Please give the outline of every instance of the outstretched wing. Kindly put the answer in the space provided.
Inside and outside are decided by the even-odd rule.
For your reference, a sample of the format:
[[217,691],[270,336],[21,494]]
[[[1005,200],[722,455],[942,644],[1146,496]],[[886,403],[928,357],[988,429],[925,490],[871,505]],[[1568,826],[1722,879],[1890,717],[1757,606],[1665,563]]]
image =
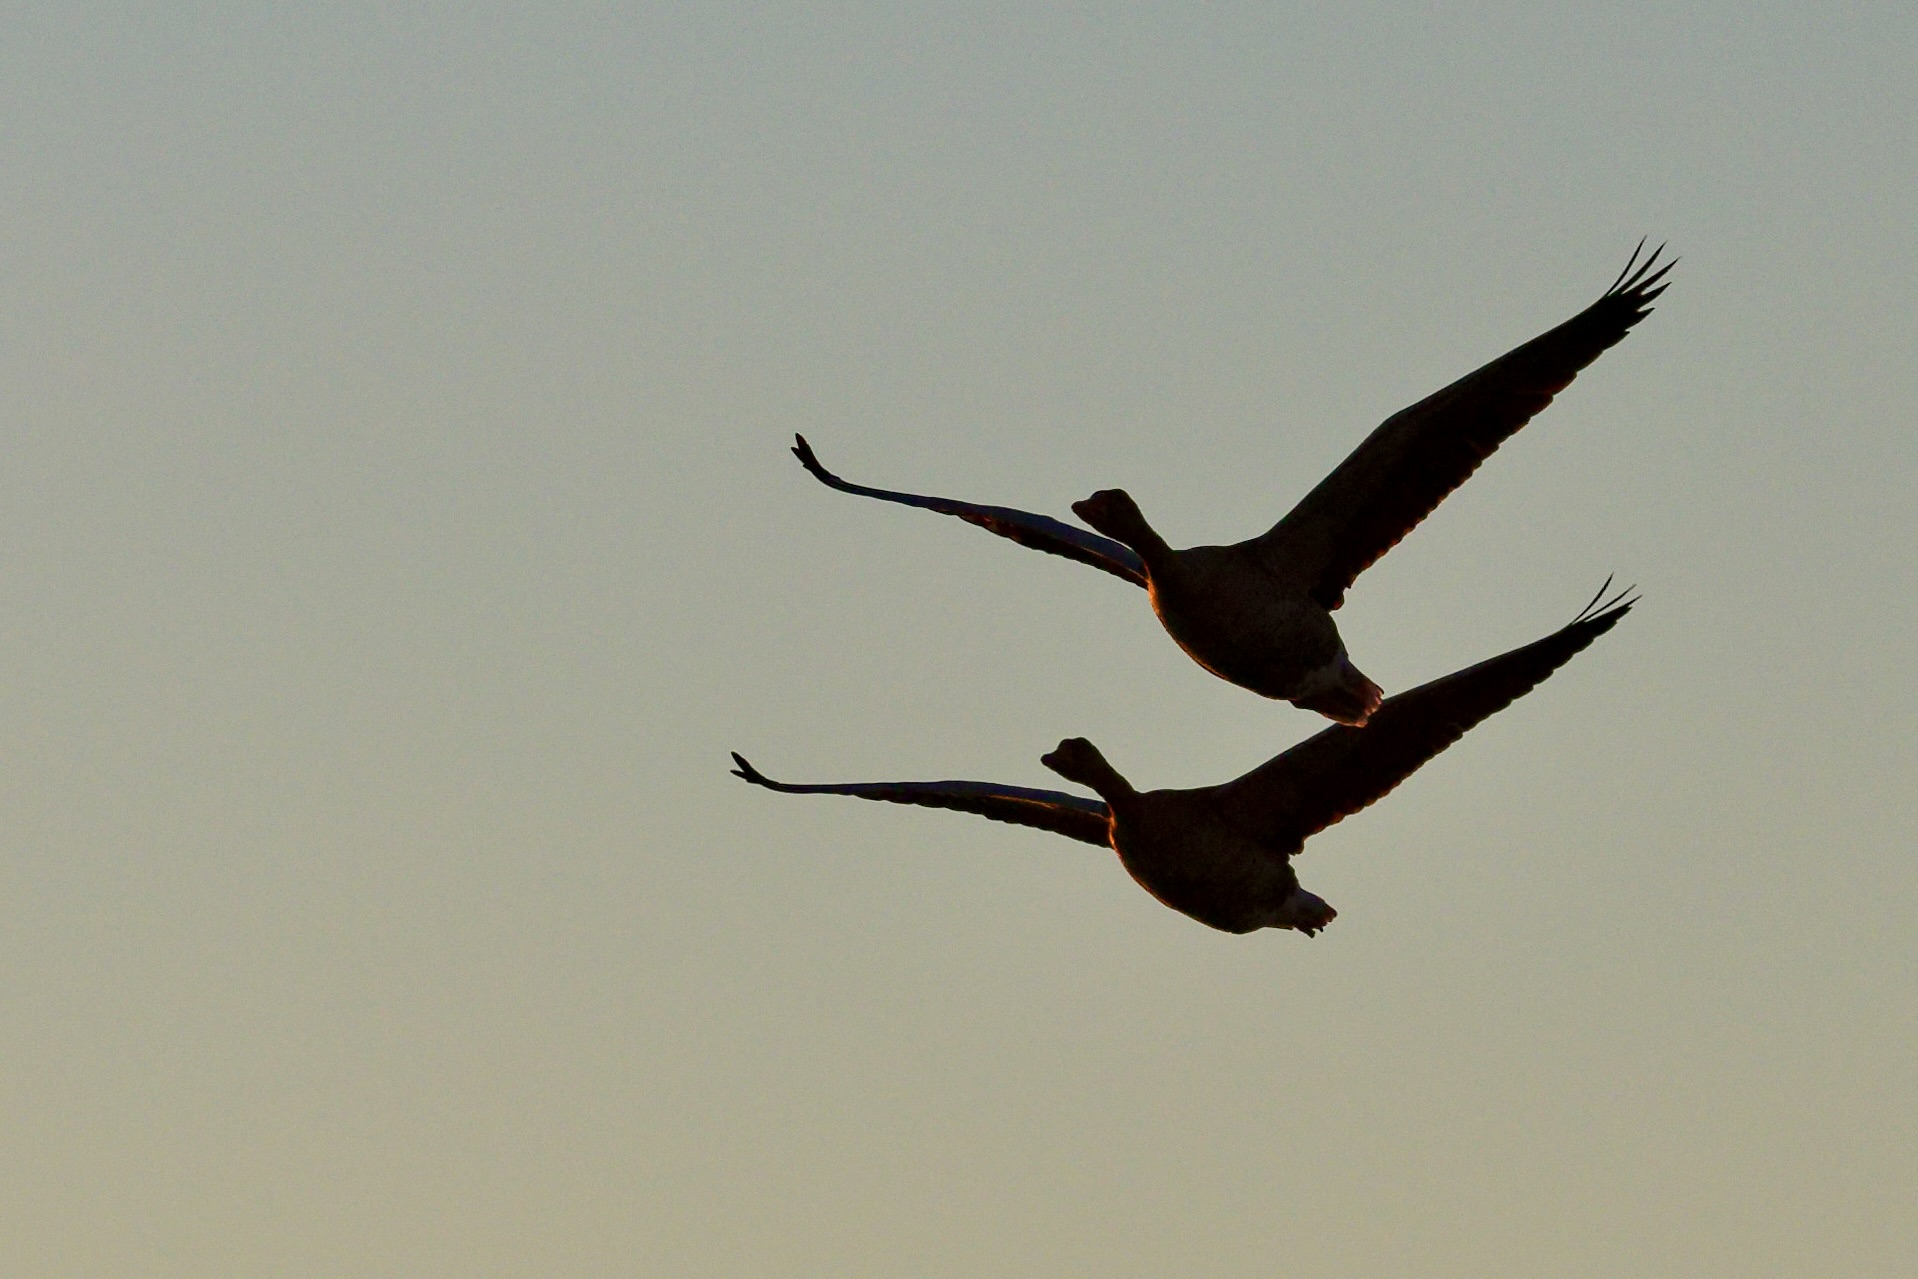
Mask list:
[[1326,608],[1337,609],[1357,575],[1383,555],[1477,469],[1480,463],[1539,412],[1585,368],[1648,314],[1674,261],[1659,262],[1662,245],[1640,264],[1643,241],[1618,279],[1601,298],[1578,315],[1423,400],[1390,417],[1274,527],[1251,544],[1273,573],[1299,585]]
[[1109,813],[1104,802],[1061,792],[968,781],[823,784],[786,784],[769,780],[735,751],[733,774],[751,783],[783,793],[815,793],[849,795],[865,799],[959,810],[1004,822],[1034,827],[1100,846],[1108,845]]
[[1228,819],[1251,831],[1286,840],[1302,840],[1378,800],[1474,726],[1530,691],[1621,619],[1637,600],[1626,591],[1603,600],[1611,580],[1571,623],[1547,637],[1385,700],[1363,728],[1336,726],[1323,731],[1220,789],[1218,799]]
[[802,435],[796,435],[793,452],[805,468],[824,484],[841,491],[922,508],[954,516],[1027,547],[1059,555],[1102,570],[1143,587],[1148,584],[1142,560],[1123,544],[1045,516],[1014,509],[879,489],[847,482],[823,467]]

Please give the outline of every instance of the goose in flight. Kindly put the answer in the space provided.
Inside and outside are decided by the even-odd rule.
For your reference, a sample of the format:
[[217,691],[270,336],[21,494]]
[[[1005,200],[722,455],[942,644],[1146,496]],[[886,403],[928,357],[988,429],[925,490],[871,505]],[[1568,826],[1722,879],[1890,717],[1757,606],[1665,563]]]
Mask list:
[[1152,608],[1176,643],[1201,666],[1235,685],[1321,713],[1342,724],[1363,725],[1378,706],[1383,692],[1350,662],[1332,616],[1356,577],[1402,538],[1603,352],[1623,339],[1662,292],[1673,261],[1660,262],[1663,245],[1640,263],[1642,242],[1612,287],[1581,313],[1386,420],[1269,531],[1236,545],[1174,549],[1148,524],[1133,498],[1123,489],[1101,490],[1071,508],[1096,534],[1043,515],[951,499],[877,489],[847,482],[823,467],[802,435],[792,451],[817,480],[838,490],[952,515],[1023,545],[1090,565],[1147,589]]
[[787,784],[769,780],[736,752],[734,774],[753,784],[786,793],[825,793],[956,810],[1046,830],[1091,844],[1110,846],[1133,879],[1165,905],[1223,932],[1244,933],[1267,927],[1297,929],[1312,937],[1337,915],[1325,901],[1301,888],[1289,862],[1307,838],[1381,798],[1472,727],[1524,695],[1618,622],[1636,601],[1625,591],[1604,600],[1610,582],[1571,623],[1540,640],[1382,701],[1368,727],[1331,726],[1232,782],[1194,789],[1139,792],[1083,738],[1069,738],[1040,760],[1047,768],[1098,793],[1099,799],[1063,792],[969,781],[822,784]]

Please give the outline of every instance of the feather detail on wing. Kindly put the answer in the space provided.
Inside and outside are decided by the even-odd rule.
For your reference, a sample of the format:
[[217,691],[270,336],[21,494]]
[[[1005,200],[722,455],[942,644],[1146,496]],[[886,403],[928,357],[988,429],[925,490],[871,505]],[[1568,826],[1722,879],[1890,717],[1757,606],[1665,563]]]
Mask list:
[[1098,846],[1108,846],[1109,814],[1104,802],[1068,793],[970,781],[797,784],[776,783],[759,772],[742,756],[734,752],[734,774],[753,784],[784,793],[848,795],[865,799],[964,811],[998,821],[1042,829]]
[[1636,602],[1626,590],[1604,600],[1611,579],[1572,623],[1540,640],[1384,700],[1364,728],[1340,726],[1327,729],[1219,789],[1218,800],[1229,821],[1272,838],[1298,842],[1377,801],[1473,727],[1523,696],[1618,622]]
[[1639,263],[1642,241],[1618,279],[1601,298],[1578,315],[1386,420],[1272,529],[1251,544],[1273,573],[1298,584],[1328,609],[1337,609],[1355,578],[1407,534],[1475,471],[1480,463],[1552,401],[1583,370],[1648,314],[1675,259],[1659,264],[1663,246]]
[[1027,547],[1070,559],[1103,570],[1144,588],[1148,583],[1141,558],[1121,543],[1043,515],[1001,507],[879,489],[846,482],[820,464],[804,436],[796,435],[793,453],[811,474],[828,486],[844,492],[914,506],[954,516]]

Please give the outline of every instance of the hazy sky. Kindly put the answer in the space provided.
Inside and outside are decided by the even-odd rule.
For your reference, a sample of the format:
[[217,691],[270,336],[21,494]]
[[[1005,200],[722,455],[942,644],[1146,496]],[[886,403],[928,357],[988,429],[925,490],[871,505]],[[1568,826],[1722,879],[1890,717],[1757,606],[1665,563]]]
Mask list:
[[[1907,3],[601,6],[5,6],[0,25],[0,346],[6,464],[0,468],[0,1272],[24,1276],[1890,1275],[1918,1266],[1917,360],[1918,11]],[[1170,645],[1133,588],[948,520],[827,492],[786,451],[796,429],[848,478],[1046,510],[1124,484],[1175,545],[1262,531],[1384,416],[1587,305],[1646,234],[1684,257],[1658,310],[1356,586],[1339,620],[1366,673],[1395,692],[1555,629],[1614,571],[1645,599],[1619,628],[1376,807],[1313,840],[1298,869],[1342,913],[1324,936],[1217,934],[1154,903],[1097,849],[960,815],[753,791],[727,775],[729,748],[789,780],[962,777],[1052,785],[1037,755],[1083,733],[1141,786],[1219,783],[1317,730],[1319,720],[1213,680]]]

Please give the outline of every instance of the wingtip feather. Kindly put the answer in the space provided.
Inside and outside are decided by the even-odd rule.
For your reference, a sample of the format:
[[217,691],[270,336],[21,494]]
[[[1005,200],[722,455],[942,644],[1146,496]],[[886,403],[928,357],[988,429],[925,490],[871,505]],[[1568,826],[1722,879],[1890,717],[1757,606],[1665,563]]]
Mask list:
[[830,484],[836,481],[838,477],[823,467],[803,434],[795,433],[791,451],[806,470],[823,482]]
[[1642,237],[1635,247],[1627,263],[1618,276],[1605,292],[1608,295],[1618,291],[1628,275],[1630,275],[1637,263],[1641,252],[1648,237]]
[[1567,627],[1582,626],[1608,629],[1627,613],[1640,599],[1635,585],[1625,587],[1609,595],[1615,575],[1608,575],[1605,583]]
[[739,753],[735,751],[730,753],[736,767],[731,770],[732,774],[750,783],[763,786],[769,784],[768,779],[755,768]]
[[1603,296],[1609,297],[1629,295],[1641,305],[1649,303],[1663,288],[1656,288],[1677,263],[1677,257],[1661,260],[1667,246],[1663,242],[1641,261],[1640,256],[1647,239],[1641,239],[1624,269]]

